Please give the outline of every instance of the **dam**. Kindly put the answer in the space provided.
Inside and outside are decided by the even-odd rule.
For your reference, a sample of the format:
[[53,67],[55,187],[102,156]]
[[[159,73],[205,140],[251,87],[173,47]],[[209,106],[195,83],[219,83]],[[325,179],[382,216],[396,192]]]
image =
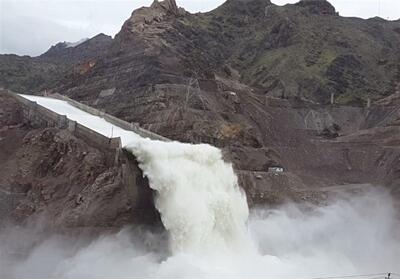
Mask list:
[[[217,246],[219,251],[251,249],[246,240],[245,225],[249,212],[245,193],[240,189],[237,177],[233,170],[232,164],[228,163],[223,160],[222,152],[217,148],[206,144],[193,145],[172,141],[142,129],[134,125],[126,123],[96,110],[63,97],[56,98],[27,95],[12,95],[24,104],[24,117],[34,124],[51,125],[67,129],[79,136],[96,143],[98,147],[111,150],[110,162],[118,163],[125,152],[131,153],[135,158],[141,171],[148,181],[148,186],[156,193],[154,203],[161,216],[162,223],[169,234],[171,252],[176,253],[180,252],[201,253],[213,251]],[[146,185],[142,185],[129,176],[138,176],[137,170],[133,170],[129,173],[125,161],[123,165],[126,184],[136,196],[135,201],[139,204],[151,198],[145,190]]]
[[[304,279],[321,278],[343,275],[362,274],[360,278],[384,278],[389,271],[396,270],[399,253],[398,236],[392,234],[394,226],[398,226],[398,222],[393,215],[392,201],[389,195],[372,188],[369,193],[354,192],[323,205],[304,208],[291,204],[278,208],[254,208],[249,214],[245,196],[238,185],[236,176],[231,165],[223,161],[221,152],[212,146],[184,144],[166,139],[146,137],[144,132],[135,133],[136,125],[125,122],[126,129],[102,112],[87,113],[91,110],[82,104],[83,110],[63,99],[19,95],[13,95],[23,107],[24,120],[44,131],[40,136],[46,136],[46,131],[59,130],[62,137],[69,133],[105,152],[109,166],[123,169],[124,185],[130,190],[122,193],[131,197],[130,202],[137,218],[150,213],[155,206],[160,213],[164,227],[168,232],[159,234],[136,228],[125,229],[114,235],[102,237],[83,246],[77,239],[46,239],[21,259],[15,258],[20,250],[8,247],[16,239],[16,243],[21,243],[21,234],[14,230],[7,238],[0,234],[1,248],[0,258],[5,256],[6,261],[0,261],[0,269],[11,263],[12,267],[2,268],[6,273],[15,274],[15,278],[42,278],[87,278],[88,269],[98,278],[279,278],[283,277]],[[84,202],[79,199],[72,202],[84,205],[76,207],[78,211],[91,210]],[[82,198],[100,197],[93,191]],[[99,206],[95,214],[104,214]],[[31,237],[34,232],[29,227],[27,233]],[[155,203],[151,191],[157,192]],[[54,264],[48,265],[46,259],[51,259]],[[104,206],[113,201],[105,199]],[[163,240],[165,235],[169,235],[168,242]],[[139,220],[132,218],[132,226]],[[99,185],[106,188],[109,184]],[[7,249],[12,253],[4,254]]]

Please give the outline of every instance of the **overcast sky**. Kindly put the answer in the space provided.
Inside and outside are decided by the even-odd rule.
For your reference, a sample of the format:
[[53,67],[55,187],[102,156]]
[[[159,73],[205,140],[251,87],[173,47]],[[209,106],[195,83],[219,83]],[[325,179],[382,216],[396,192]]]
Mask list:
[[[15,53],[21,55],[38,55],[44,52],[52,45],[61,41],[75,42],[83,38],[91,37],[101,32],[113,36],[119,31],[123,23],[130,15],[133,10],[142,6],[149,6],[154,0],[0,0],[0,53]],[[387,19],[400,19],[400,0],[330,0],[342,16],[354,16],[366,18],[373,17],[378,15]],[[224,0],[177,0],[178,5],[191,12],[206,11],[212,10],[224,2]],[[276,4],[294,3],[298,0],[271,0]]]

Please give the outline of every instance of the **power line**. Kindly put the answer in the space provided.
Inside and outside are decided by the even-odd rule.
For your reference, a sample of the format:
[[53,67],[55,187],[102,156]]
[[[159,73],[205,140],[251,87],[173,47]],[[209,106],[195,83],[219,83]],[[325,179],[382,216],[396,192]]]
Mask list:
[[[365,277],[378,276],[385,276],[390,273],[379,273],[375,274],[371,274],[353,275],[337,276],[327,277],[323,277],[309,278],[312,279],[332,279],[349,278]],[[392,273],[390,274],[394,274],[396,273]]]

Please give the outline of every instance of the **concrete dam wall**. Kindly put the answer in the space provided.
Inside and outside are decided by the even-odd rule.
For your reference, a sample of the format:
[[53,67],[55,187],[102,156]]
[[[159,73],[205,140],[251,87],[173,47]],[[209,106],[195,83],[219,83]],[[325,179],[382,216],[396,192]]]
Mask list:
[[[154,207],[153,198],[153,192],[150,188],[147,179],[143,176],[143,172],[139,167],[135,157],[130,153],[124,150],[122,146],[120,137],[108,137],[89,128],[73,120],[69,119],[66,115],[62,115],[44,107],[39,104],[13,92],[3,90],[0,94],[6,94],[14,99],[22,106],[23,118],[24,123],[34,128],[55,128],[68,130],[71,134],[87,143],[89,145],[102,151],[105,155],[108,166],[120,169],[125,192],[129,194],[130,206],[134,212],[133,214],[140,223],[145,223],[157,221],[159,217]],[[59,95],[56,95],[51,97],[66,101],[75,107],[94,115],[100,116],[109,122],[125,129],[133,131],[141,136],[153,139],[167,141],[167,139],[143,129],[134,124],[123,121],[99,111]],[[11,205],[16,203],[7,193],[7,200],[9,200]],[[14,198],[20,199],[20,194]]]

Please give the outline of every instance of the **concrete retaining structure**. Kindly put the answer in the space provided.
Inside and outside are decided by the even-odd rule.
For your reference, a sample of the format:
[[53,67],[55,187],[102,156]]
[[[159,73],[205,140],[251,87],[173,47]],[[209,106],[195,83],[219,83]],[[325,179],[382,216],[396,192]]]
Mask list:
[[67,129],[75,136],[82,139],[90,145],[103,150],[115,150],[121,148],[121,142],[120,138],[109,138],[90,129],[74,121],[67,118],[67,116],[56,113],[46,108],[15,93],[5,90],[1,94],[7,94],[15,99],[22,105],[24,121],[34,127],[53,127],[61,129]]
[[26,99],[19,95],[8,91],[2,91],[3,94],[7,94],[11,96],[15,99],[21,104],[23,108],[23,112],[24,120],[29,122],[35,127],[56,127],[62,129],[66,128],[68,125],[68,118],[64,115],[60,115],[46,108],[39,105],[35,102],[29,101],[31,100]]
[[145,138],[149,138],[153,140],[170,141],[170,140],[164,137],[142,128],[136,123],[130,123],[115,117],[104,112],[91,107],[71,99],[67,97],[57,93],[48,96],[51,97],[68,102],[68,103],[77,108],[93,115],[98,116],[104,119],[110,123],[114,125],[133,132]]

